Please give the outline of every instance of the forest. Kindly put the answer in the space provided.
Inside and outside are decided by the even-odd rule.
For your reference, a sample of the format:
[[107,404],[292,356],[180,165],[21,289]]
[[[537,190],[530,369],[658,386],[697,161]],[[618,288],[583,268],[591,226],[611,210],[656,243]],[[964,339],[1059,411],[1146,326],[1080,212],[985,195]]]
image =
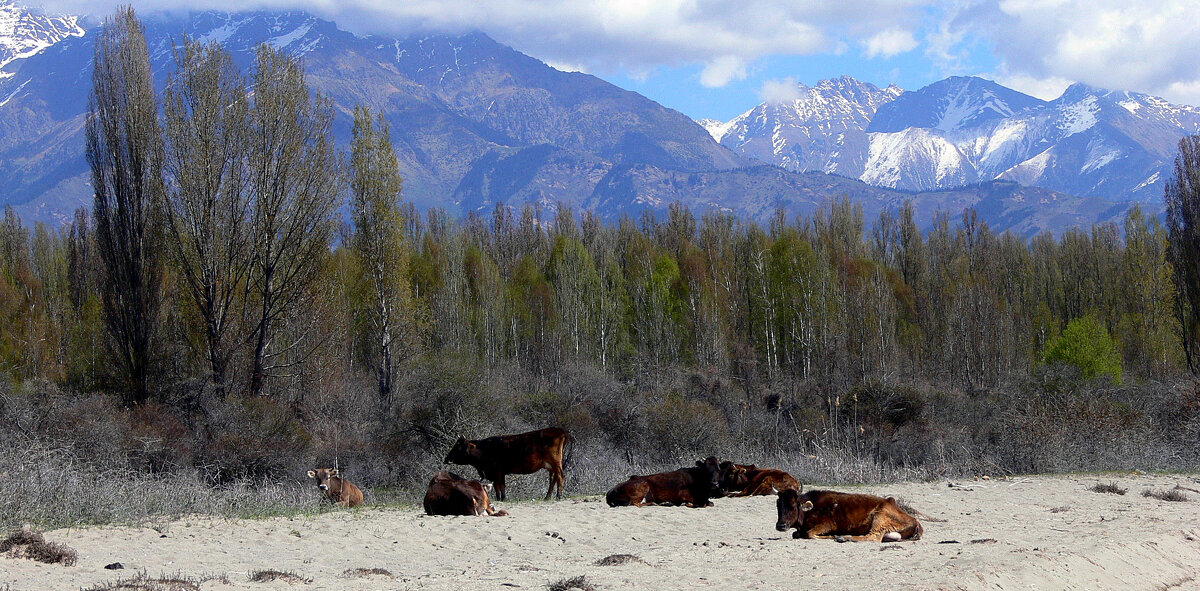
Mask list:
[[1200,310],[1200,137],[1183,139],[1163,221],[1134,209],[1119,223],[1032,237],[993,233],[974,211],[944,212],[928,227],[919,227],[909,206],[866,220],[859,205],[834,196],[813,216],[775,215],[768,224],[677,206],[609,220],[564,204],[507,206],[484,212],[419,211],[406,202],[387,122],[364,106],[353,112],[353,142],[345,154],[332,142],[333,106],[307,89],[302,62],[264,45],[246,74],[220,46],[182,42],[165,92],[156,94],[137,15],[127,9],[112,15],[98,44],[87,133],[95,201],[63,226],[27,225],[8,207],[0,226],[0,472],[35,494],[0,500],[0,514],[49,523],[103,521],[159,512],[218,511],[235,504],[272,510],[309,502],[303,474],[313,466],[335,465],[378,498],[412,499],[423,487],[455,439],[559,425],[572,433],[567,492],[594,493],[631,474],[713,455],[786,467],[804,482],[856,482],[1089,470],[1194,470],[1200,467],[1200,395],[1194,377]]

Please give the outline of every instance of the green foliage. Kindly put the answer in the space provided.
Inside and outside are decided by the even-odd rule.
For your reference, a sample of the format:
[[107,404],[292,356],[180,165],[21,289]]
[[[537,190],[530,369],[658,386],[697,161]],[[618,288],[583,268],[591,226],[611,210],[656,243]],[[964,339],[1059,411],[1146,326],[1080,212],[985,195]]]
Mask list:
[[1123,371],[1120,351],[1101,321],[1091,315],[1070,321],[1060,337],[1055,340],[1049,348],[1045,357],[1046,363],[1066,363],[1079,369],[1086,378],[1093,378],[1107,376],[1120,383]]

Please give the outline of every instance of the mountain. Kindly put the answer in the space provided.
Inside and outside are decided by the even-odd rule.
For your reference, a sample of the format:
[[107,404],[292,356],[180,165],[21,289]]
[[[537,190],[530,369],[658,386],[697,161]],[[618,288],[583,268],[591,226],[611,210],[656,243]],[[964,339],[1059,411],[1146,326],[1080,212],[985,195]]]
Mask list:
[[[761,105],[728,123],[732,127],[718,139],[723,145],[756,159],[794,170],[823,170],[854,176],[872,185],[914,191],[946,189],[989,180],[1008,180],[1065,193],[1127,201],[1159,202],[1179,138],[1200,131],[1200,108],[1176,105],[1146,94],[1098,89],[1080,84],[1071,86],[1055,101],[1043,101],[978,77],[952,77],[908,93],[890,86],[882,101],[869,91],[877,87],[845,77],[805,88],[800,103],[817,108],[798,108],[790,103]],[[858,101],[848,100],[845,88],[865,88]]]
[[48,16],[25,8],[10,0],[0,0],[0,79],[13,75],[4,67],[12,61],[32,56],[66,38],[82,36],[85,32],[78,24],[78,16]]
[[[497,203],[549,205],[561,201],[611,218],[683,202],[699,212],[716,209],[765,220],[777,210],[808,214],[841,195],[860,200],[869,216],[908,200],[917,205],[922,220],[928,221],[937,210],[953,213],[973,204],[987,209],[997,230],[1013,229],[1025,234],[1111,218],[1124,210],[1102,200],[1087,200],[999,181],[949,191],[913,192],[874,187],[837,174],[866,163],[866,157],[830,157],[794,170],[765,165],[728,147],[728,142],[753,136],[755,117],[727,127],[720,145],[709,130],[674,110],[587,74],[560,71],[478,33],[392,37],[355,35],[305,12],[260,11],[239,13],[202,12],[185,15],[143,15],[154,72],[160,87],[173,67],[173,45],[184,36],[223,43],[242,67],[249,68],[255,47],[264,41],[303,59],[311,88],[331,98],[336,109],[335,140],[348,145],[354,105],[365,104],[388,116],[405,184],[403,196],[421,208],[441,206],[456,214],[492,211]],[[0,196],[28,220],[62,221],[91,200],[88,169],[83,156],[83,133],[95,29],[61,37],[36,53],[10,61],[0,87]],[[799,92],[790,115],[776,108],[763,116],[808,121],[820,110],[828,116],[803,132],[784,134],[794,162],[800,163],[808,145],[857,153],[870,139],[864,130],[873,112],[902,94],[897,88],[880,89],[845,78]],[[822,130],[842,129],[840,140],[823,137]]]

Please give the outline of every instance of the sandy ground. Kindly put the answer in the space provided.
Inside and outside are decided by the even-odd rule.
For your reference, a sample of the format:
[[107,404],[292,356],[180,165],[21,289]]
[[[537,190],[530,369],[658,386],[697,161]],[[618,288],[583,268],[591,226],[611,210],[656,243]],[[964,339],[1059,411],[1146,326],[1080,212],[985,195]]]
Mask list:
[[[775,497],[717,499],[715,508],[699,509],[665,507],[609,508],[600,498],[496,503],[512,513],[502,518],[427,517],[418,509],[361,509],[314,516],[243,521],[194,516],[148,528],[98,527],[47,532],[46,539],[67,544],[80,553],[76,566],[46,565],[23,559],[0,557],[0,590],[27,591],[88,588],[142,572],[151,577],[224,575],[200,584],[199,589],[420,589],[449,590],[546,589],[549,583],[581,575],[598,589],[821,589],[1200,589],[1200,493],[1184,491],[1191,502],[1168,502],[1142,496],[1143,489],[1165,490],[1178,486],[1200,490],[1197,476],[1127,475],[1035,477],[958,483],[909,483],[841,489],[896,496],[924,514],[925,537],[921,541],[884,544],[802,540],[775,531]],[[292,571],[310,582],[250,582],[249,574],[262,569]],[[615,554],[633,554],[641,560],[616,566],[597,566],[596,560]],[[1124,496],[1089,491],[1101,481],[1129,488]],[[347,569],[386,569],[391,575],[346,575]],[[104,564],[121,561],[126,571],[103,570]]]

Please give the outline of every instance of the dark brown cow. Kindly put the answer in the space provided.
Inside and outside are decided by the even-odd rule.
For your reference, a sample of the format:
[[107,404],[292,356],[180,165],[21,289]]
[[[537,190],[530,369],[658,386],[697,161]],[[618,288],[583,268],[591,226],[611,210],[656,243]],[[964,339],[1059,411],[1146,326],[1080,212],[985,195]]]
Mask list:
[[697,461],[695,466],[674,471],[643,476],[633,476],[628,480],[618,485],[607,493],[606,500],[610,506],[643,506],[647,504],[682,505],[698,508],[712,506],[711,497],[720,496],[719,481],[719,468],[716,458],[711,457],[704,460]]
[[308,476],[316,480],[318,487],[329,500],[344,507],[351,508],[362,504],[364,500],[363,492],[355,485],[341,478],[337,468],[320,468],[308,471]]
[[760,469],[753,465],[742,465],[729,462],[721,462],[721,488],[726,494],[735,493],[731,496],[740,497],[758,495],[772,495],[782,490],[802,490],[801,484],[794,476],[782,470],[774,469]]
[[569,436],[566,430],[558,428],[550,428],[514,435],[501,435],[479,440],[470,440],[460,437],[445,459],[446,463],[475,466],[481,477],[493,481],[499,500],[505,500],[505,476],[509,474],[532,474],[544,468],[550,472],[550,483],[545,499],[549,500],[557,485],[557,497],[561,499],[565,478],[563,464],[563,452]]
[[840,542],[847,541],[898,541],[903,539],[918,540],[924,532],[918,520],[899,507],[894,498],[885,498],[872,495],[843,493],[819,490],[801,494],[797,491],[785,490],[778,494],[777,502],[778,518],[776,529],[780,531],[796,528],[793,538],[833,538]]
[[425,512],[429,515],[452,516],[508,516],[506,511],[498,511],[491,505],[487,492],[487,487],[478,481],[469,480],[448,471],[440,471],[431,479],[424,501]]

